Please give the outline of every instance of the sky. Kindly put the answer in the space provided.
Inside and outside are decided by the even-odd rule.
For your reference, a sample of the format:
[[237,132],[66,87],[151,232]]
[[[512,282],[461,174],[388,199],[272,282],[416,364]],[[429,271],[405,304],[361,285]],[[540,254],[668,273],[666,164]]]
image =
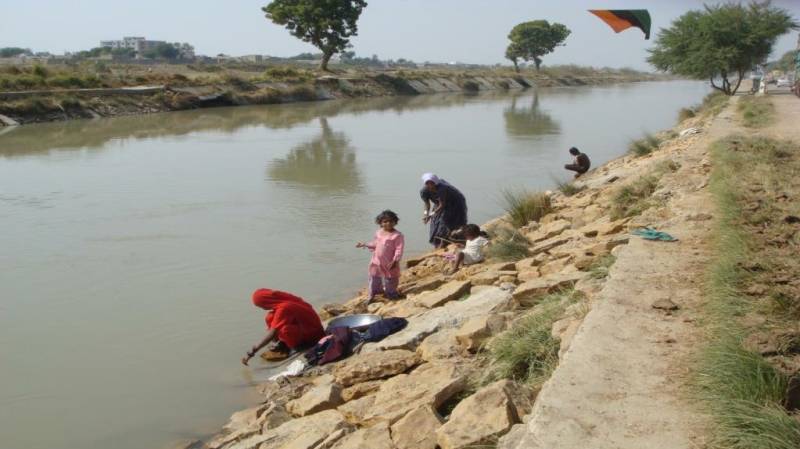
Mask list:
[[[359,21],[359,35],[352,39],[353,49],[359,57],[376,54],[382,59],[407,58],[415,61],[458,62],[485,64],[509,63],[503,59],[508,33],[515,24],[529,20],[544,19],[565,24],[572,32],[565,45],[544,58],[544,64],[572,64],[650,69],[645,59],[659,28],[668,27],[672,20],[689,10],[701,8],[704,2],[699,0],[370,0]],[[149,39],[194,44],[197,54],[212,55],[223,53],[231,55],[260,54],[289,56],[303,52],[316,52],[315,48],[293,37],[284,28],[267,21],[261,9],[269,0],[137,0],[133,2],[114,2],[107,0],[0,0],[0,47],[15,46],[56,53],[83,50],[98,46],[100,40],[118,39],[124,36],[143,36]],[[648,8],[653,21],[653,37],[647,42],[638,28],[616,34],[603,22],[589,13],[586,9],[621,9]],[[778,56],[797,46],[797,31],[779,39],[774,54]],[[789,10],[800,22],[800,0],[773,0],[774,4]]]

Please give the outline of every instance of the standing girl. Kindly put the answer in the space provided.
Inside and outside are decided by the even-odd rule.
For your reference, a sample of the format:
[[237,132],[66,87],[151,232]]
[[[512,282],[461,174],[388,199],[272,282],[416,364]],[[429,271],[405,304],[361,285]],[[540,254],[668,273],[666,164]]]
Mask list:
[[356,248],[367,248],[372,252],[372,256],[369,267],[369,301],[371,302],[377,294],[383,293],[387,299],[399,299],[399,294],[397,290],[400,274],[400,261],[403,255],[404,235],[394,228],[400,220],[392,210],[385,210],[376,217],[375,222],[381,227],[376,232],[374,239],[367,243],[358,242]]

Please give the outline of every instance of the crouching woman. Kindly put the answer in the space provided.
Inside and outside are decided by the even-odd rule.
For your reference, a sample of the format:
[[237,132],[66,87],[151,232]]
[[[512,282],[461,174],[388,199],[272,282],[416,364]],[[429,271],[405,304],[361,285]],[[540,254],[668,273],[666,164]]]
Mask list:
[[313,345],[324,336],[324,331],[319,317],[312,306],[297,296],[281,291],[266,289],[259,289],[254,292],[252,299],[254,305],[268,311],[265,317],[267,332],[263,339],[257,344],[252,347],[242,359],[242,363],[246,366],[252,357],[271,342],[278,340],[271,350],[274,353],[282,353],[288,356],[290,350]]

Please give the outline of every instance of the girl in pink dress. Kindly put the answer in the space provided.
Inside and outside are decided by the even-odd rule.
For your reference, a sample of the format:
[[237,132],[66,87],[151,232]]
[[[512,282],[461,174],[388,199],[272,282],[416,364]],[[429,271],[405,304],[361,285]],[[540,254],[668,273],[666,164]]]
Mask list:
[[369,302],[371,302],[377,294],[383,293],[387,299],[399,299],[399,294],[397,290],[400,274],[400,261],[402,257],[404,245],[404,235],[394,228],[400,220],[392,210],[386,210],[377,215],[375,222],[381,227],[376,232],[374,239],[367,243],[357,242],[356,248],[367,248],[372,252],[372,256],[369,267]]

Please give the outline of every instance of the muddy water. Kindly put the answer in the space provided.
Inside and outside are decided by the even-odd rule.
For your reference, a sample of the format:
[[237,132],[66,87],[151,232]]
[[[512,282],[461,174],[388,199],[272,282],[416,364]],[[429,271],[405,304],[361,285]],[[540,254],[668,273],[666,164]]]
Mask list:
[[364,284],[368,255],[353,245],[374,233],[373,216],[386,207],[398,212],[410,253],[426,250],[426,229],[420,222],[419,175],[433,170],[461,189],[468,199],[471,221],[482,222],[500,213],[499,190],[505,187],[545,188],[568,176],[560,167],[570,160],[565,150],[573,144],[588,153],[596,165],[622,154],[629,139],[672,125],[678,109],[697,102],[707,90],[700,82],[664,82],[604,87],[555,89],[515,94],[428,96],[207,110],[118,119],[29,126],[0,132],[0,427],[3,448],[160,448],[175,440],[201,436],[218,428],[230,413],[255,401],[251,384],[268,374],[262,366],[245,369],[237,361],[263,331],[262,313],[249,303],[250,292],[259,286],[290,290],[317,304],[343,300]]

